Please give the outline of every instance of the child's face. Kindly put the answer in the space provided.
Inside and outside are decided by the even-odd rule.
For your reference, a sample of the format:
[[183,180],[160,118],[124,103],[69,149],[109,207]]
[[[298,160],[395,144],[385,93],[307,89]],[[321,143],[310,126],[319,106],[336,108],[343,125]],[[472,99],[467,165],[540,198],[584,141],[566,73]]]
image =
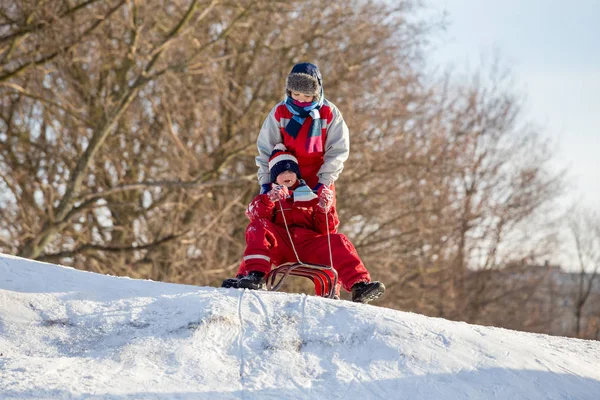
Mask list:
[[292,91],[292,98],[297,101],[300,102],[305,103],[309,103],[313,101],[314,100],[314,96],[311,96],[303,94],[298,92]]
[[297,174],[291,171],[284,171],[277,176],[276,182],[278,185],[282,185],[287,187],[289,188],[293,186],[294,186],[297,181]]

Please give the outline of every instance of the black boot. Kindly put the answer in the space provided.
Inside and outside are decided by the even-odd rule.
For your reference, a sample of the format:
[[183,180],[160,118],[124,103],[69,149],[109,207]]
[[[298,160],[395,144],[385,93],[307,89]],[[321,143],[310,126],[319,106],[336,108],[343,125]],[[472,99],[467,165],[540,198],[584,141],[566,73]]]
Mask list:
[[226,288],[238,288],[239,279],[243,277],[243,275],[238,275],[234,278],[228,278],[223,281],[221,287]]
[[385,288],[384,284],[377,281],[371,282],[359,282],[352,286],[351,292],[352,294],[352,301],[362,303],[368,303],[378,298],[384,294]]
[[254,290],[258,290],[263,288],[264,284],[264,279],[265,273],[258,271],[252,271],[248,273],[248,275],[243,277],[239,279],[238,284],[238,288],[242,289],[242,288]]

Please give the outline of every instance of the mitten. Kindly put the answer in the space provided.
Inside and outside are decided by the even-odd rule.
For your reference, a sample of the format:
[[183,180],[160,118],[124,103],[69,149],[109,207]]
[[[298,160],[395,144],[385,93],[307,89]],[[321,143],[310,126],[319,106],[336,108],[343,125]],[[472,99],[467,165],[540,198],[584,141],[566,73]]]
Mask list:
[[318,193],[320,189],[324,186],[322,183],[317,183],[317,184],[313,189],[312,188],[313,192]]
[[264,194],[268,193],[271,189],[271,186],[273,186],[269,183],[265,184],[263,184],[261,185],[260,194]]
[[277,185],[267,193],[268,198],[273,202],[279,201],[283,200],[289,196],[289,191],[287,187],[282,185]]
[[334,193],[330,188],[326,186],[322,186],[319,190],[318,199],[319,197],[318,207],[321,211],[325,213],[329,211],[333,204],[334,198]]

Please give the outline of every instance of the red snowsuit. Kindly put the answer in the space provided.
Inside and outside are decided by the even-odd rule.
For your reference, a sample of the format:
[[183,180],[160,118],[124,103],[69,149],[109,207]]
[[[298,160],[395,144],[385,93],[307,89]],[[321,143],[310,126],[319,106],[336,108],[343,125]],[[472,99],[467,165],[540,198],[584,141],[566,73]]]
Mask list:
[[246,214],[251,221],[246,230],[246,249],[238,273],[244,275],[251,271],[260,271],[266,274],[271,270],[271,264],[278,265],[287,262],[296,262],[297,260],[289,238],[281,211],[281,206],[298,256],[302,262],[330,265],[330,258],[327,232],[329,231],[331,244],[333,264],[345,290],[350,291],[352,286],[361,281],[370,282],[370,276],[352,244],[344,234],[335,233],[339,222],[334,207],[329,210],[326,222],[326,215],[316,207],[318,198],[307,202],[294,201],[292,196],[280,202],[273,203],[265,193],[257,196],[249,205]]

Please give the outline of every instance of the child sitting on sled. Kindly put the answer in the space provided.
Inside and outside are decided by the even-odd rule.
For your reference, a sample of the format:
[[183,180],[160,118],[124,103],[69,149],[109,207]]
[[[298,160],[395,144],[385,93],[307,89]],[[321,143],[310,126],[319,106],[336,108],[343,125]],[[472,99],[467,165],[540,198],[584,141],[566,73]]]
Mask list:
[[356,250],[344,234],[335,233],[339,223],[333,202],[333,193],[329,188],[323,187],[317,196],[300,178],[300,171],[296,157],[288,152],[283,144],[277,144],[269,160],[270,176],[273,186],[267,193],[258,195],[249,205],[246,214],[251,221],[246,230],[246,246],[243,259],[238,271],[238,278],[224,280],[223,287],[258,289],[262,287],[265,277],[270,271],[273,264],[280,265],[286,262],[294,262],[300,260],[307,263],[326,265],[330,264],[329,240],[334,265],[344,289],[352,293],[352,301],[366,303],[379,297],[384,293],[385,287],[381,282],[371,281],[369,273],[358,256]]

